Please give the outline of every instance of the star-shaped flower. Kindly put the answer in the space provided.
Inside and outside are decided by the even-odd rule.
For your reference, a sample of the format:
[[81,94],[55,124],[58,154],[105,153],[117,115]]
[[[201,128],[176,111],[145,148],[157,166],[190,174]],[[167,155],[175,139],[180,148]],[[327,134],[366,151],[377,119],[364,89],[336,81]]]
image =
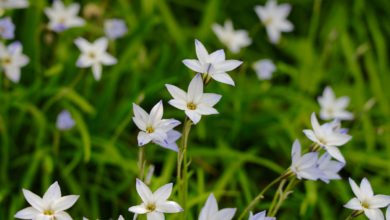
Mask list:
[[49,18],[49,21],[48,28],[56,32],[62,32],[72,27],[84,26],[85,22],[82,18],[78,17],[78,14],[80,9],[80,5],[77,3],[70,4],[67,8],[65,6],[61,0],[54,0],[51,8],[46,8],[44,11],[48,18]]
[[105,33],[108,39],[116,39],[124,36],[128,31],[127,26],[124,20],[120,19],[107,19],[106,21],[105,19],[104,26]]
[[22,53],[23,48],[21,43],[19,42],[13,42],[15,43],[11,43],[7,48],[3,45],[5,44],[0,43],[0,65],[2,68],[7,78],[13,82],[17,83],[20,81],[21,73],[21,72],[20,68],[28,64],[29,60],[29,58],[23,54]]
[[70,195],[61,197],[61,191],[57,181],[51,185],[42,198],[38,196],[29,190],[23,189],[23,194],[27,201],[31,206],[20,211],[15,214],[15,218],[22,219],[53,219],[72,220],[71,216],[64,210],[66,210],[73,206],[80,196],[76,195]]
[[208,198],[205,204],[201,210],[198,220],[229,220],[233,219],[234,216],[236,211],[236,208],[225,208],[220,210],[218,209],[218,205],[216,199],[213,194],[214,193],[211,193]]
[[25,8],[29,6],[28,0],[1,0],[0,3],[0,9],[14,9]]
[[255,71],[257,75],[260,80],[268,80],[272,78],[272,75],[276,68],[275,64],[269,59],[263,59],[254,63],[253,66],[252,66]]
[[59,130],[64,131],[69,130],[75,126],[75,122],[71,115],[69,111],[65,110],[64,110],[60,112],[60,113],[57,117],[56,126]]
[[226,45],[232,53],[237,53],[239,52],[241,48],[249,46],[252,42],[251,38],[249,36],[247,31],[245,30],[234,30],[233,24],[231,20],[226,20],[224,26],[222,26],[218,24],[213,24],[212,28],[214,32],[222,43]]
[[390,196],[382,195],[374,195],[372,188],[368,180],[365,177],[361,182],[360,187],[349,177],[349,182],[354,193],[356,197],[352,199],[343,207],[354,210],[359,210],[364,211],[365,215],[371,220],[379,220],[384,219],[384,215],[380,209],[389,205],[390,203]]
[[317,180],[319,177],[320,172],[321,172],[316,165],[318,160],[318,152],[312,152],[301,155],[301,146],[299,140],[295,140],[292,147],[292,163],[290,167],[290,169],[296,176],[299,179]]
[[291,32],[294,28],[291,22],[288,21],[287,18],[291,10],[290,4],[285,4],[277,5],[276,0],[268,0],[265,6],[256,6],[255,11],[258,16],[262,22],[266,27],[267,33],[270,40],[274,44],[278,43],[282,32]]
[[12,21],[10,17],[6,17],[1,19],[0,20],[0,34],[3,39],[13,39],[14,37],[15,26]]
[[324,120],[334,119],[343,120],[352,120],[353,118],[353,114],[344,109],[348,106],[350,100],[349,97],[345,96],[338,98],[337,99],[331,87],[327,86],[324,90],[322,96],[318,97],[318,101],[321,107],[320,117]]
[[172,130],[176,126],[180,125],[180,121],[173,119],[162,119],[163,113],[163,105],[161,100],[154,106],[149,114],[143,109],[139,106],[133,103],[133,109],[134,115],[133,120],[137,127],[141,130],[138,135],[138,145],[142,146],[152,141],[153,142],[163,147],[176,151],[178,151],[177,145],[174,142],[180,137],[180,133]]
[[352,137],[350,135],[340,132],[339,129],[335,129],[334,123],[327,123],[320,125],[316,117],[315,113],[312,113],[311,118],[311,122],[313,130],[308,129],[302,130],[308,138],[325,149],[332,157],[345,164],[345,160],[338,147],[343,145],[349,141]]
[[108,41],[105,37],[97,39],[94,43],[90,43],[83,38],[77,38],[75,41],[76,46],[80,49],[82,53],[78,59],[76,64],[78,67],[85,68],[92,67],[92,70],[95,80],[99,81],[101,77],[102,69],[102,65],[113,65],[117,63],[117,59],[111,55],[106,52],[108,45]]
[[330,157],[329,153],[324,153],[319,159],[317,163],[317,166],[318,168],[321,172],[321,174],[319,178],[324,182],[329,183],[331,179],[332,180],[341,179],[341,176],[337,173],[346,165],[340,162],[331,160],[331,155]]
[[249,220],[276,220],[276,218],[274,217],[267,217],[266,215],[266,211],[261,211],[263,212],[260,212],[254,215],[253,214],[252,212],[250,213]]
[[153,194],[148,186],[141,181],[142,180],[137,179],[136,184],[136,188],[138,193],[142,200],[142,203],[139,205],[130,207],[128,211],[138,214],[147,214],[147,220],[165,220],[164,213],[176,213],[184,211],[179,204],[173,201],[167,201],[172,191],[173,184],[171,183],[165,185],[156,190]]
[[201,115],[205,115],[218,114],[218,112],[213,106],[220,100],[222,96],[217,94],[209,93],[203,93],[203,84],[202,77],[198,73],[192,80],[189,85],[188,90],[188,94],[181,89],[175,86],[167,84],[166,87],[174,99],[169,100],[169,104],[181,110],[184,110],[186,115],[190,118],[193,123],[196,124],[200,121]]
[[226,60],[224,50],[218,50],[210,54],[208,52],[204,46],[199,40],[195,40],[196,52],[198,60],[192,59],[187,59],[183,60],[183,64],[192,70],[198,73],[205,74],[207,75],[216,81],[234,86],[234,80],[225,72],[230,71],[235,69],[242,64],[242,61],[234,60]]

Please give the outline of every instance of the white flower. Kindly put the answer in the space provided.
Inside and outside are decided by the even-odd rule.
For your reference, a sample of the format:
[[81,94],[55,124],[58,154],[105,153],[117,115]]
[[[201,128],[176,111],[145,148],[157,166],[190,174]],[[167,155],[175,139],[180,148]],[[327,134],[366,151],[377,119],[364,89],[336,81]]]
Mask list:
[[1,0],[0,3],[0,9],[6,9],[21,8],[25,8],[29,6],[28,0]]
[[15,26],[12,21],[10,17],[6,17],[1,19],[0,20],[0,34],[3,39],[13,39],[14,37]]
[[331,87],[327,86],[324,90],[322,96],[318,97],[318,101],[321,107],[320,115],[321,119],[326,120],[332,119],[345,120],[352,120],[353,118],[353,114],[345,110],[349,103],[349,97],[345,96],[338,98],[336,98],[334,93]]
[[331,156],[327,153],[326,153],[322,155],[318,161],[317,164],[318,169],[321,171],[321,174],[319,178],[324,182],[328,183],[333,179],[341,179],[341,176],[337,173],[346,165],[340,162],[331,160]]
[[123,216],[121,214],[118,218],[118,220],[125,220]]
[[352,199],[343,207],[354,210],[359,210],[364,211],[365,215],[371,220],[383,220],[384,216],[380,208],[387,207],[390,203],[390,196],[382,195],[374,195],[373,191],[369,182],[365,177],[361,182],[360,187],[349,177],[349,182],[354,193],[356,197]]
[[262,22],[266,27],[267,33],[270,40],[273,44],[278,43],[280,38],[281,32],[291,32],[294,28],[291,22],[286,19],[289,14],[291,10],[291,4],[285,4],[277,5],[276,0],[268,0],[264,7],[260,6],[255,6],[255,11],[258,16]]
[[276,68],[275,64],[269,59],[263,59],[254,63],[253,66],[252,66],[255,71],[257,75],[260,80],[268,80],[272,78],[272,75]]
[[97,39],[94,43],[90,43],[83,38],[77,38],[75,41],[76,46],[80,49],[82,53],[78,59],[76,65],[82,68],[92,67],[92,70],[94,77],[97,81],[100,80],[102,71],[102,65],[113,65],[117,63],[116,58],[106,52],[108,45],[108,41],[105,37]]
[[116,39],[121,37],[125,35],[128,31],[125,21],[120,19],[106,19],[104,23],[104,28],[106,36],[110,39]]
[[78,14],[80,9],[80,5],[77,3],[70,4],[67,8],[65,6],[61,0],[54,0],[51,8],[45,8],[44,12],[49,19],[49,23],[48,25],[49,29],[54,31],[57,32],[62,32],[72,27],[84,26],[85,21],[81,18],[76,15]]
[[6,76],[11,81],[16,83],[20,81],[21,73],[21,72],[20,68],[28,64],[29,63],[29,59],[26,55],[22,54],[23,47],[22,46],[20,42],[15,42],[10,44],[7,48],[1,43],[0,44],[0,60],[2,69],[3,69]]
[[180,125],[180,122],[174,119],[162,119],[163,113],[163,105],[161,100],[154,106],[149,114],[139,106],[133,103],[133,109],[134,115],[133,120],[137,127],[141,130],[138,134],[138,145],[142,146],[152,141],[153,142],[171,150],[178,151],[177,145],[174,142],[180,137],[180,133],[178,134],[175,132],[171,132],[174,127]]
[[339,146],[343,145],[349,141],[352,137],[339,131],[339,129],[335,129],[334,123],[327,123],[320,125],[316,117],[315,113],[312,113],[311,118],[311,122],[313,130],[305,129],[303,131],[308,138],[325,149],[332,157],[345,164],[345,160],[338,147]]
[[317,168],[316,164],[318,160],[318,152],[313,152],[307,153],[301,156],[301,146],[299,140],[295,140],[292,147],[292,163],[290,167],[290,170],[295,174],[298,179],[302,179],[317,180],[321,171]]
[[209,76],[218,82],[225,83],[230,85],[234,85],[234,80],[225,72],[230,71],[235,69],[242,64],[242,61],[234,60],[225,60],[225,55],[224,50],[218,50],[210,54],[209,55],[207,51],[203,44],[199,41],[195,39],[196,52],[198,60],[192,59],[187,59],[183,60],[183,64],[195,72],[205,74]]
[[29,190],[23,189],[23,194],[27,201],[31,206],[20,211],[15,214],[15,218],[24,219],[43,219],[47,220],[49,219],[68,220],[72,220],[71,216],[64,210],[66,210],[73,206],[80,196],[76,195],[70,195],[61,197],[61,192],[60,187],[57,182],[56,182],[51,185],[42,198],[33,193]]
[[224,26],[222,26],[218,24],[213,24],[212,28],[214,32],[222,43],[226,45],[232,53],[237,53],[239,52],[241,48],[249,46],[252,42],[251,38],[249,36],[247,31],[245,30],[234,30],[233,24],[231,20],[226,20]]
[[261,211],[263,212],[260,212],[254,215],[252,214],[254,213],[250,212],[249,220],[276,220],[276,218],[274,217],[267,217],[266,215],[266,211]]
[[199,216],[198,220],[230,220],[234,217],[236,210],[236,208],[226,208],[219,210],[218,209],[218,205],[216,199],[213,194],[214,193],[211,193],[208,198],[205,205],[203,207]]
[[71,115],[69,111],[65,110],[62,110],[57,117],[56,126],[58,129],[63,131],[68,130],[74,127],[75,126],[75,122]]
[[169,92],[174,99],[169,100],[169,104],[181,110],[184,110],[186,115],[191,119],[194,124],[196,124],[201,120],[201,115],[205,115],[218,114],[218,112],[213,106],[220,100],[222,96],[217,94],[209,93],[203,93],[203,82],[200,74],[197,74],[192,80],[189,85],[188,90],[188,94],[179,88],[175,86],[167,84],[166,86]]
[[142,203],[139,205],[130,207],[128,211],[138,214],[147,214],[147,220],[165,220],[164,213],[177,213],[183,211],[183,210],[178,203],[171,201],[167,201],[172,191],[172,183],[167,184],[161,187],[153,193],[151,191],[148,186],[144,184],[141,180],[137,179],[136,184],[136,188],[138,193],[142,200]]

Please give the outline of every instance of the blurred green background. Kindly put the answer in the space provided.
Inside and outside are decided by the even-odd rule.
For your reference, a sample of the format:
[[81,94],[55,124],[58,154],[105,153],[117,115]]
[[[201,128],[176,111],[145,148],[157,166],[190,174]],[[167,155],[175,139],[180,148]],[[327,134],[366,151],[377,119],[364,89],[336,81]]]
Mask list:
[[[353,139],[341,149],[348,163],[341,174],[345,180],[328,183],[306,182],[300,185],[284,204],[277,217],[281,219],[344,219],[351,211],[341,208],[353,195],[346,179],[352,177],[359,182],[364,176],[369,179],[376,193],[390,194],[390,110],[389,73],[390,1],[344,0],[302,0],[280,1],[292,4],[292,11],[288,19],[296,26],[293,32],[284,34],[279,45],[270,45],[265,31],[253,9],[255,5],[265,5],[265,0],[199,0],[78,1],[84,10],[87,4],[94,3],[98,5],[102,13],[87,19],[88,25],[56,34],[44,29],[47,21],[42,9],[51,3],[41,0],[31,0],[29,9],[8,11],[17,26],[16,39],[21,41],[31,61],[23,70],[21,84],[12,84],[0,75],[0,219],[12,219],[17,211],[27,206],[21,188],[27,188],[41,196],[51,183],[58,179],[63,194],[80,194],[80,200],[68,211],[76,220],[85,216],[91,219],[116,219],[120,213],[128,220],[133,216],[126,209],[140,202],[135,188],[138,149],[136,139],[138,130],[131,120],[133,101],[148,111],[160,99],[164,100],[165,118],[174,117],[183,121],[184,113],[168,105],[169,95],[164,86],[167,82],[185,89],[194,74],[180,62],[187,58],[195,58],[194,38],[201,40],[210,52],[221,48],[225,49],[228,59],[244,60],[244,65],[230,73],[236,83],[236,88],[213,82],[205,91],[222,94],[223,98],[216,106],[220,114],[203,118],[190,134],[189,152],[191,159],[190,193],[191,219],[195,219],[211,191],[218,197],[220,207],[238,207],[238,214],[271,181],[290,165],[290,151],[293,140],[298,137],[305,147],[311,143],[303,136],[302,129],[310,127],[310,113],[320,111],[316,99],[327,85],[331,85],[337,96],[350,95],[351,101],[349,109],[355,114],[356,120],[342,124],[349,129]],[[79,69],[74,65],[80,52],[72,41],[80,35],[92,41],[102,36],[104,18],[124,18],[130,28],[126,37],[110,43],[109,52],[119,59],[117,66],[105,67],[100,83],[94,80],[90,69]],[[153,190],[166,183],[176,181],[176,154],[152,144],[145,147],[148,164],[154,164],[156,168],[151,185]],[[211,25],[215,22],[222,24],[229,17],[237,29],[247,29],[254,43],[237,54],[230,54],[212,32]],[[270,58],[277,64],[277,71],[271,81],[260,81],[251,67],[252,63],[262,58]],[[70,110],[77,124],[73,130],[59,133],[55,126],[57,114],[64,108]],[[273,194],[272,189],[255,211],[267,208]],[[176,219],[172,213],[167,219]],[[176,191],[171,198],[176,199]]]

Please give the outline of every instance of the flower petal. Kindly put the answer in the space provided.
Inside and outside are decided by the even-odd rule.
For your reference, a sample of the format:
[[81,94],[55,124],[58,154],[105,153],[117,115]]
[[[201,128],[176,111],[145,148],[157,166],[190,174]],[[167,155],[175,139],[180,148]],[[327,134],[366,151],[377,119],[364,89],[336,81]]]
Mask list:
[[217,103],[219,102],[222,97],[221,95],[212,93],[204,93],[202,97],[200,102],[208,105],[212,107],[213,106]]
[[209,56],[207,51],[203,44],[198,40],[196,38],[195,43],[196,54],[198,59],[200,63],[204,63],[207,62]]
[[148,186],[139,179],[137,177],[136,184],[136,189],[143,202],[146,204],[151,201],[152,201],[153,197],[153,193],[151,191]]
[[358,200],[360,201],[364,200],[365,196],[364,195],[361,191],[361,190],[354,180],[353,181],[350,177],[349,180],[349,182],[352,190]]
[[170,184],[165,184],[165,185],[161,187],[153,193],[154,200],[158,203],[159,202],[163,202],[167,200],[171,194],[173,185],[172,183],[168,183]]
[[62,211],[55,214],[55,220],[73,220],[72,217],[66,212]]
[[381,210],[379,209],[365,209],[364,212],[367,217],[371,220],[384,220],[384,216]]
[[43,200],[47,203],[51,203],[56,200],[60,199],[61,195],[61,192],[60,187],[57,181],[50,186],[46,192],[43,197]]
[[79,196],[77,195],[69,195],[67,196],[61,197],[61,198],[55,201],[52,205],[52,209],[57,212],[63,211],[68,209],[74,205],[79,198]]
[[140,204],[142,205],[133,206],[128,209],[129,212],[132,212],[138,214],[144,214],[148,212],[148,210],[146,209],[144,204]]
[[370,206],[370,208],[382,208],[387,206],[390,205],[390,196],[382,195],[376,195],[372,197],[369,202]]
[[148,124],[155,125],[162,119],[163,115],[163,105],[161,99],[152,109],[150,113],[149,118]]
[[172,201],[168,201],[161,203],[157,205],[156,209],[158,212],[169,213],[175,213],[182,212],[183,210],[181,206],[177,203]]
[[41,212],[45,209],[45,204],[43,200],[38,196],[32,192],[28,190],[24,189],[23,188],[23,193],[25,198],[30,205],[34,208]]
[[349,209],[356,210],[363,210],[363,208],[360,202],[357,198],[354,198],[352,199],[345,204],[344,207]]
[[190,59],[186,59],[182,61],[184,65],[188,67],[190,69],[198,73],[203,73],[204,69],[203,71],[202,65],[201,65],[198,60]]
[[32,207],[28,207],[26,208],[21,210],[16,213],[14,217],[20,219],[35,219],[35,218],[40,212],[36,209]]
[[218,212],[214,219],[229,220],[233,219],[234,216],[236,211],[236,208],[227,208],[223,209],[219,211]]
[[226,74],[228,73],[222,72],[224,73],[220,73],[212,74],[211,77],[215,80],[219,82],[234,86],[235,86],[235,84],[233,80],[230,75]]
[[344,164],[346,164],[346,162],[338,147],[332,146],[326,146],[325,148],[330,155],[337,160],[343,163]]
[[195,111],[191,110],[186,110],[185,113],[191,120],[194,124],[196,124],[200,121],[201,117],[201,115]]
[[101,78],[102,71],[102,67],[101,64],[97,63],[96,63],[92,65],[92,69],[93,75],[96,81],[99,81]]
[[361,192],[364,196],[364,197],[369,198],[373,197],[374,194],[370,183],[367,179],[368,178],[363,178],[360,184],[360,188]]
[[197,74],[191,81],[188,87],[187,100],[187,101],[192,102],[196,104],[199,102],[202,97],[203,93],[203,82],[202,78],[200,74]]
[[148,134],[142,131],[141,130],[138,134],[137,138],[138,142],[138,146],[140,146],[140,147],[144,145],[149,143],[152,139],[152,137]]
[[174,99],[185,101],[187,100],[187,93],[185,92],[181,89],[177,87],[172,85],[166,84],[166,87],[168,91]]

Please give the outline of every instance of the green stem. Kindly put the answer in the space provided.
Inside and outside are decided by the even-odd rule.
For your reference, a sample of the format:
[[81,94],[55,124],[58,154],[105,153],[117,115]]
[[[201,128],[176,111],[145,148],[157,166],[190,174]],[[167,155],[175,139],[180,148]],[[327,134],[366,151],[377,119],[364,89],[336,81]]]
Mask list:
[[279,201],[277,202],[275,207],[272,209],[270,209],[269,216],[270,217],[276,216],[277,213],[283,203],[287,198],[291,191],[296,185],[296,184],[300,181],[295,178],[292,178],[287,186],[284,191],[282,191],[279,197]]
[[145,165],[146,162],[145,159],[144,147],[139,147],[138,160],[139,174],[138,178],[142,181],[143,181]]
[[269,189],[280,181],[286,178],[288,172],[280,176],[267,185],[251,202],[245,209],[242,213],[238,219],[238,220],[242,220],[247,213],[259,202],[260,202],[260,200],[264,198],[264,195],[268,190]]
[[358,216],[362,214],[364,212],[360,210],[356,210],[352,212],[346,219],[346,220],[350,220],[353,219]]
[[184,209],[183,214],[183,219],[186,219],[187,211],[187,206],[186,206],[188,190],[188,183],[187,179],[188,169],[188,160],[187,155],[188,139],[192,124],[192,121],[190,120],[186,117],[185,119],[183,128],[182,133],[181,141],[178,154],[177,169],[177,179],[179,186],[179,194],[180,204],[183,208]]
[[283,190],[284,184],[285,186],[286,181],[284,178],[280,183],[276,192],[273,199],[269,209],[268,214],[272,213],[272,211],[275,207],[275,206],[277,203],[277,199],[282,196]]
[[57,129],[54,133],[53,142],[53,151],[55,155],[58,155],[59,151],[60,141],[60,133]]

